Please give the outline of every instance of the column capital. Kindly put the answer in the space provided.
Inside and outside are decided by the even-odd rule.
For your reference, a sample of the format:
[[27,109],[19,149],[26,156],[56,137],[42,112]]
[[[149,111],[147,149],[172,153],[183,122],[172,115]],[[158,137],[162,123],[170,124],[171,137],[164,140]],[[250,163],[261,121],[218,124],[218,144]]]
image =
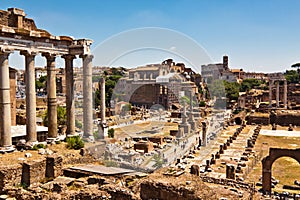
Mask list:
[[42,53],[42,56],[46,57],[47,60],[52,60],[53,59],[54,61],[57,55],[56,54],[46,53]]
[[68,54],[64,54],[66,55],[60,56],[66,60],[72,60],[76,58],[76,56],[74,55]]
[[92,59],[95,57],[91,54],[82,54],[78,57],[85,59]]
[[14,52],[14,50],[12,49],[0,47],[0,54],[9,54]]
[[13,53],[13,50],[8,49],[4,49],[0,48],[0,55],[10,55],[8,54]]
[[20,55],[26,56],[27,57],[31,57],[29,56],[35,57],[37,54],[37,52],[25,50],[21,50],[23,51],[20,51]]

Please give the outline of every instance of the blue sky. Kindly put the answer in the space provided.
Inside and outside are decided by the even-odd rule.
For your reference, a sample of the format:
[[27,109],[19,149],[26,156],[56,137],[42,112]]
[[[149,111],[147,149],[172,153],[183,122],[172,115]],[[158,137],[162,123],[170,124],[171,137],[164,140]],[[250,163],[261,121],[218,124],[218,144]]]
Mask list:
[[[94,40],[93,48],[114,35],[127,30],[145,27],[159,27],[177,31],[192,39],[203,47],[213,62],[220,62],[224,54],[229,55],[230,68],[242,68],[248,71],[261,71],[265,72],[278,71],[283,71],[290,68],[290,65],[296,62],[300,62],[300,0],[254,0],[250,1],[240,0],[163,0],[142,0],[97,1],[53,0],[49,1],[33,0],[0,0],[0,9],[5,10],[9,7],[16,7],[24,9],[28,17],[33,18],[38,27],[46,30],[55,35],[71,35],[77,38],[89,38]],[[159,56],[148,57],[144,61],[140,58],[130,62],[130,57],[117,63],[126,67],[131,67],[149,62],[156,63],[161,61]],[[96,65],[104,65],[98,58]],[[175,61],[185,61],[179,59],[175,57]],[[118,49],[118,44],[113,47]]]

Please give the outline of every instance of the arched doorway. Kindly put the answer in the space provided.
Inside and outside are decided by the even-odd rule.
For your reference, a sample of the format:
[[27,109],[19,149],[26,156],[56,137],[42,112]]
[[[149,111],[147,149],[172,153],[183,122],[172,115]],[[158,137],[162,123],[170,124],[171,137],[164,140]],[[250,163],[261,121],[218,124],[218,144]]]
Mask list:
[[272,169],[272,165],[278,158],[285,157],[290,157],[296,160],[300,165],[300,149],[288,149],[274,148],[270,148],[269,153],[269,155],[262,160],[262,177],[263,191],[266,192],[271,193],[271,185]]

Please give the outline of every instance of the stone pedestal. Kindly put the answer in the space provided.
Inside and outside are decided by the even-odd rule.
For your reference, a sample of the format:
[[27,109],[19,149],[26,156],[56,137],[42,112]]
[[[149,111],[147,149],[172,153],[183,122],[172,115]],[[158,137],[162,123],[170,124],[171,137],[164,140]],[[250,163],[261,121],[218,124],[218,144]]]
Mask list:
[[207,144],[207,126],[206,122],[202,122],[202,140],[203,146],[206,146]]
[[99,139],[104,139],[104,129],[101,124],[98,124],[98,135]]
[[186,123],[184,124],[180,124],[179,127],[181,129],[183,129],[185,135],[189,134],[191,130],[191,128],[190,124]]
[[184,135],[184,129],[180,127],[179,126],[178,131],[176,135],[176,138],[182,138]]
[[228,165],[230,164],[226,165],[226,178],[229,179],[235,179],[235,167],[232,165]]

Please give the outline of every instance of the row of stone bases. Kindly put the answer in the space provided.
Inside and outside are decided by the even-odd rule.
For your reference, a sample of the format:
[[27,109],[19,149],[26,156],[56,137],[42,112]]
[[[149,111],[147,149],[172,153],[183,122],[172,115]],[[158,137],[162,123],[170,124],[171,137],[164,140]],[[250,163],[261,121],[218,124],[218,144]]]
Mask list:
[[[221,156],[227,148],[238,136],[242,131],[246,125],[244,124],[237,128],[233,135],[229,137],[225,143],[219,147],[219,151],[214,154],[211,155],[211,159],[206,161],[205,171],[210,172],[211,170],[211,165],[216,164],[216,160],[221,158]],[[255,129],[253,134],[251,138],[247,140],[247,148],[246,146],[245,151],[239,160],[243,161],[247,161],[248,159],[247,155],[248,156],[252,150],[255,144],[257,138],[261,129],[261,126],[257,126]],[[226,167],[226,178],[231,179],[235,179],[235,173],[241,173],[242,171],[242,167],[246,167],[245,165],[239,164],[237,165],[236,170],[234,165],[227,164]],[[198,165],[192,165],[190,173],[199,176],[200,172],[200,169]]]

